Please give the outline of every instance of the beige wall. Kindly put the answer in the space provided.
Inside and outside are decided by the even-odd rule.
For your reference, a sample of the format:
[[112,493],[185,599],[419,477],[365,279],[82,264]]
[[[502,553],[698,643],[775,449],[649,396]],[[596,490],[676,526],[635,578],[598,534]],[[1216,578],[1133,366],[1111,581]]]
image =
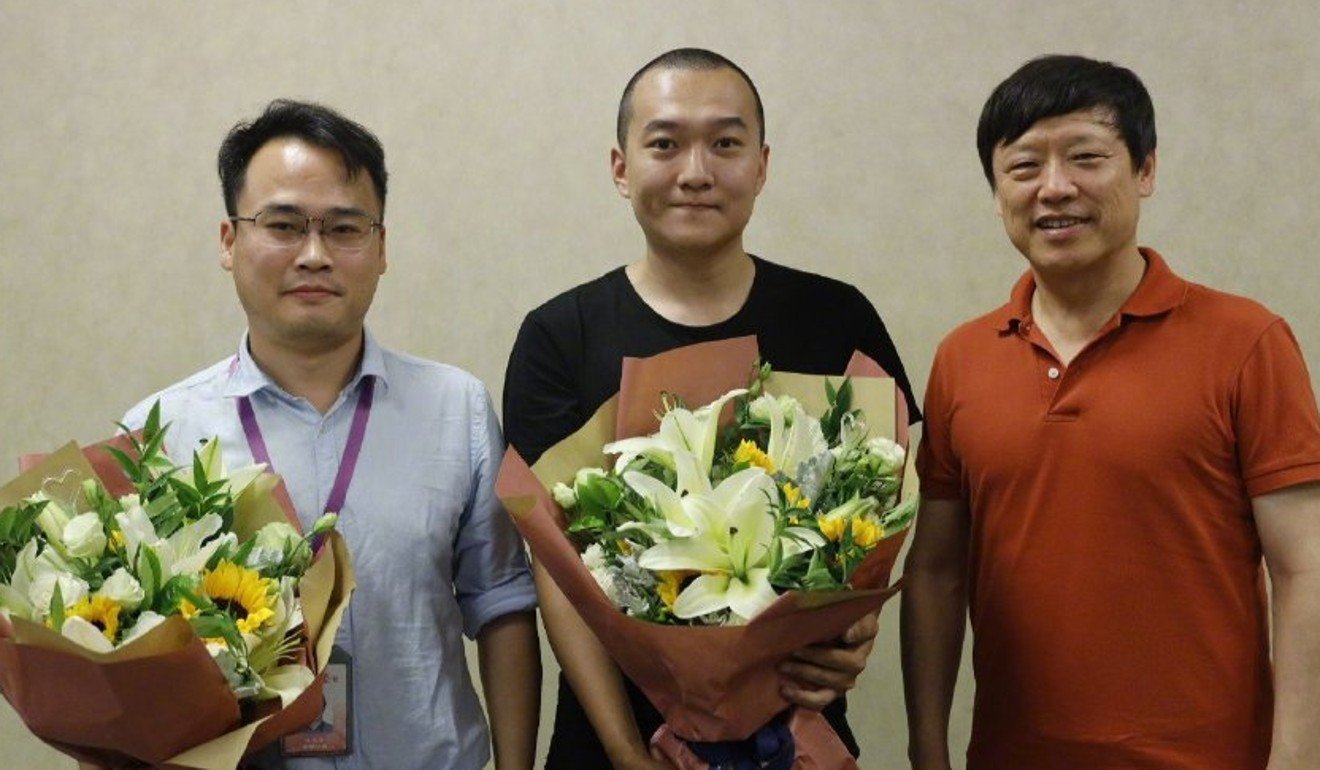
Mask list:
[[[277,95],[323,100],[372,127],[384,140],[392,175],[388,218],[390,263],[370,323],[383,342],[473,370],[499,396],[507,350],[524,313],[548,297],[642,253],[635,222],[609,182],[607,162],[616,97],[628,75],[653,54],[678,45],[710,46],[740,62],[757,80],[769,115],[770,178],[748,237],[749,248],[766,257],[856,282],[881,310],[920,388],[935,344],[953,324],[1000,303],[1023,264],[1004,238],[977,163],[972,137],[979,108],[993,85],[1029,56],[1048,52],[1077,52],[1120,61],[1143,76],[1156,101],[1161,139],[1158,194],[1146,205],[1142,236],[1188,277],[1260,299],[1290,320],[1311,362],[1320,361],[1320,319],[1315,312],[1315,184],[1320,168],[1315,139],[1320,91],[1320,22],[1310,0],[1264,3],[1121,0],[1060,3],[848,2],[560,2],[254,3],[2,2],[0,21],[0,458],[102,436],[136,399],[232,352],[244,325],[226,276],[217,267],[218,223],[223,213],[214,170],[214,152],[226,128]],[[870,767],[898,767],[906,750],[893,607],[851,711]],[[6,768],[44,768],[68,764],[29,737],[3,704],[0,729]],[[970,689],[963,687],[955,711],[955,744],[965,743]]]

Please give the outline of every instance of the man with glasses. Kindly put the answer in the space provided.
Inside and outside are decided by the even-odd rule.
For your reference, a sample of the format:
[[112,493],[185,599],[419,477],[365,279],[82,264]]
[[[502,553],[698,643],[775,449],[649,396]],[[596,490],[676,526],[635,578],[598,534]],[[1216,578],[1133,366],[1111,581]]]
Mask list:
[[130,411],[124,423],[140,427],[151,404],[160,399],[172,458],[184,461],[199,441],[218,435],[229,467],[262,460],[282,476],[304,529],[325,511],[336,512],[354,561],[358,586],[338,635],[331,668],[347,687],[342,702],[326,705],[349,728],[336,744],[292,736],[257,760],[256,767],[325,768],[482,768],[490,757],[490,741],[478,699],[468,678],[461,632],[477,641],[497,768],[532,767],[540,696],[540,661],[534,617],[535,595],[520,539],[492,493],[503,443],[484,385],[462,370],[382,349],[363,325],[386,260],[383,214],[386,184],[383,148],[369,131],[323,106],[280,100],[254,121],[236,126],[220,146],[219,169],[228,216],[220,224],[222,267],[231,273],[249,325],[237,354],[151,397]]

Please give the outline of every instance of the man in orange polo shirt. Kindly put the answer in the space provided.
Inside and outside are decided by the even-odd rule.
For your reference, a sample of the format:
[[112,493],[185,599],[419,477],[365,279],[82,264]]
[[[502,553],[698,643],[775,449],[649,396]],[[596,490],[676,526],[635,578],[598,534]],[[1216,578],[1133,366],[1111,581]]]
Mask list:
[[[1136,245],[1140,200],[1153,193],[1156,167],[1153,108],[1144,86],[1130,70],[1076,56],[1048,56],[1027,63],[994,90],[980,118],[977,146],[1008,236],[1030,265],[1005,306],[952,331],[937,352],[925,399],[925,436],[918,455],[924,501],[907,567],[902,633],[913,767],[949,769],[947,729],[968,609],[974,633],[975,708],[967,768],[1030,770],[1315,768],[1320,751],[1316,698],[1320,691],[1320,422],[1307,368],[1286,322],[1256,303],[1184,281],[1153,250]],[[1273,586],[1274,664],[1272,673],[1262,556]]]

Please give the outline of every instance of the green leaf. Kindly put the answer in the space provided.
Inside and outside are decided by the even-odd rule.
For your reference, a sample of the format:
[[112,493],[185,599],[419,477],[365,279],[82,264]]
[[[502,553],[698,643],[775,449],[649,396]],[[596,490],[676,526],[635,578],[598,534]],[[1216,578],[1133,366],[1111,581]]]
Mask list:
[[142,606],[147,607],[155,607],[157,595],[162,585],[163,575],[163,568],[157,555],[150,547],[142,547],[139,551],[139,582],[143,589],[144,595]]
[[51,627],[57,632],[61,631],[66,618],[64,603],[60,584],[57,579],[54,585],[54,589],[52,594],[49,615],[51,623]]

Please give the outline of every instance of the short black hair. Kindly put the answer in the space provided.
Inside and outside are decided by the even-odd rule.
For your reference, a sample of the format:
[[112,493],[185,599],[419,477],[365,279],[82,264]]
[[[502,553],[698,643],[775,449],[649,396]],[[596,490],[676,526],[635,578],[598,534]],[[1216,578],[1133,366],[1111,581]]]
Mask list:
[[373,183],[383,214],[386,195],[387,179],[383,147],[375,135],[361,125],[322,105],[285,99],[276,99],[268,104],[263,113],[253,121],[237,123],[227,134],[220,147],[218,158],[218,168],[226,210],[230,216],[237,216],[237,198],[244,185],[247,168],[253,156],[269,141],[282,137],[296,137],[316,146],[337,151],[343,160],[348,177],[352,179],[364,167]]
[[731,69],[741,77],[750,89],[754,99],[760,143],[765,144],[765,122],[764,109],[759,92],[749,75],[739,66],[724,56],[706,49],[686,47],[668,51],[654,58],[633,74],[624,89],[619,104],[616,123],[616,135],[620,151],[626,149],[626,135],[632,116],[632,98],[636,85],[645,74],[656,68],[684,70],[706,70]]
[[1102,108],[1111,112],[1116,128],[1127,146],[1134,168],[1139,168],[1156,148],[1156,135],[1154,109],[1149,93],[1135,73],[1121,66],[1080,56],[1055,54],[1032,59],[999,84],[985,104],[977,127],[977,146],[984,172],[993,189],[992,153],[998,144],[1014,142],[1040,120],[1092,108]]

